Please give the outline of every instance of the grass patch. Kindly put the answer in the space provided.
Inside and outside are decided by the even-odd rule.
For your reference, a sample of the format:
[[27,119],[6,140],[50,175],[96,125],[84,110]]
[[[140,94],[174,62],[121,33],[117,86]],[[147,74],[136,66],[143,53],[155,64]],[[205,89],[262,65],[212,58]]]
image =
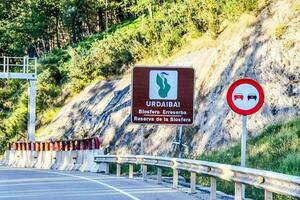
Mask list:
[[[261,134],[257,137],[248,141],[247,146],[247,167],[267,170],[287,174],[299,176],[300,172],[300,116],[295,119],[285,123],[269,126],[263,130]],[[224,151],[214,152],[210,153],[210,154],[197,157],[197,159],[234,165],[240,165],[240,153],[241,145],[238,144]],[[263,191],[252,187],[246,187],[246,191],[247,197],[257,199],[264,199]],[[218,183],[218,189],[226,193],[233,194],[234,190],[233,184],[220,180]],[[289,197],[278,195],[274,195],[274,200],[295,200],[296,198]],[[207,184],[207,180],[203,177],[198,179],[199,184]]]

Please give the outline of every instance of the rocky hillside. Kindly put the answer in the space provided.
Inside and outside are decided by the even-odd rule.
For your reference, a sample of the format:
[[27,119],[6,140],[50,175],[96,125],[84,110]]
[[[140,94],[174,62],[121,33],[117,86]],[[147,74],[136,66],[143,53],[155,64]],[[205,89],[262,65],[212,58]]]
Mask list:
[[[226,93],[229,86],[234,80],[243,77],[249,77],[258,81],[263,87],[266,96],[265,103],[261,111],[251,116],[248,121],[249,134],[253,136],[259,133],[265,125],[287,119],[299,115],[300,103],[300,2],[291,0],[279,0],[271,3],[260,12],[257,16],[243,15],[236,24],[224,24],[224,30],[216,40],[209,39],[207,35],[194,41],[185,48],[190,50],[183,50],[166,62],[160,64],[176,66],[194,66],[196,74],[195,97],[195,123],[193,127],[184,127],[184,142],[190,146],[191,153],[199,154],[216,149],[225,147],[239,141],[241,130],[241,117],[230,110],[226,102]],[[139,151],[141,136],[139,132],[141,126],[130,124],[130,118],[131,90],[130,92],[131,75],[129,69],[128,73],[111,81],[103,81],[91,84],[82,92],[63,107],[41,135],[39,139],[46,139],[50,138],[58,139],[63,136],[75,138],[79,138],[99,134],[103,139],[103,145],[111,144],[117,152],[135,153]],[[172,152],[172,141],[176,136],[177,130],[176,126],[146,126],[146,132],[145,149],[146,153],[156,155],[165,155]]]

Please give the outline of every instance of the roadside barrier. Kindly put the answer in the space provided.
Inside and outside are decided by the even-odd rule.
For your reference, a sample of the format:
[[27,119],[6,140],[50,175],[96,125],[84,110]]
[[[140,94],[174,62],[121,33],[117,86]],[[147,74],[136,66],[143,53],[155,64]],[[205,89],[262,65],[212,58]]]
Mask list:
[[58,169],[59,170],[68,170],[69,167],[73,165],[74,165],[72,156],[71,147],[71,141],[64,141],[63,150],[63,154],[62,152],[63,158],[61,164]]
[[23,142],[9,143],[3,159],[1,163],[2,165],[6,165],[14,167],[46,169],[63,170],[75,170],[95,172],[99,172],[99,164],[94,162],[94,155],[103,155],[103,149],[102,151],[99,137],[94,137],[92,138],[77,140],[54,141],[40,142],[40,141],[29,143]]
[[70,141],[69,147],[68,151],[70,152],[69,162],[68,162],[65,170],[71,171],[74,167],[77,160],[78,155],[78,151],[77,153],[75,146],[76,148],[76,141],[72,140],[74,141]]
[[77,140],[79,141],[74,141],[76,142],[75,145],[75,149],[77,153],[77,157],[73,168],[71,169],[75,171],[76,171],[80,169],[80,168],[83,163],[83,152],[84,154],[83,149],[83,145],[84,141],[82,140]]
[[43,145],[44,147],[43,143],[39,142],[37,143],[38,147],[38,150],[37,161],[35,165],[35,168],[41,169],[44,161],[45,153],[44,149]]
[[51,165],[51,169],[55,169],[54,170],[58,169],[59,166],[61,162],[62,158],[62,142],[57,142],[59,141],[55,142],[55,152],[56,152],[54,157],[53,158],[53,162],[54,162],[52,166]]
[[44,158],[44,162],[42,164],[41,168],[44,169],[50,169],[52,165],[52,151],[50,150],[51,148],[51,143],[49,142],[45,144]]
[[30,165],[33,161],[33,154],[32,147],[32,143],[28,143],[24,144],[27,145],[26,154],[25,168],[26,166],[27,168],[31,166]]
[[162,179],[162,169],[168,168],[173,170],[173,188],[178,189],[179,170],[189,172],[190,174],[190,193],[196,193],[196,183],[197,175],[202,175],[210,177],[210,199],[217,199],[217,180],[220,179],[232,182],[234,183],[235,191],[235,200],[240,200],[244,199],[242,196],[242,184],[249,185],[264,190],[265,194],[265,200],[273,200],[273,193],[300,198],[300,180],[298,176],[292,176],[274,172],[243,167],[224,164],[210,162],[197,160],[183,159],[151,156],[131,155],[104,155],[95,157],[95,162],[100,163],[104,163],[107,165],[107,169],[106,173],[109,173],[109,163],[114,163],[116,166],[116,172],[117,176],[121,176],[121,165],[129,165],[129,178],[133,178],[134,171],[133,165],[143,165],[143,180],[147,181],[147,166],[153,166],[157,168],[157,183],[161,185]]
[[59,160],[58,161],[57,168],[55,169],[59,170],[62,170],[63,168],[64,163],[66,160],[66,145],[65,141],[62,141],[61,144],[61,156]]
[[10,156],[11,154],[12,148],[12,144],[10,143],[8,143],[8,148],[5,152],[3,156],[3,159],[1,163],[3,165],[8,165]]
[[0,163],[2,165],[7,165],[6,162],[8,161],[9,157],[9,155],[10,151],[8,150],[6,150],[3,156],[3,159]]
[[84,172],[86,170],[88,163],[88,150],[89,152],[88,147],[88,142],[87,140],[83,140],[83,152],[82,150],[83,158],[82,165],[80,166],[79,171]]
[[22,143],[17,143],[17,147],[16,156],[14,161],[12,165],[12,166],[16,167],[20,167],[22,162],[22,154],[23,148]]
[[99,156],[104,155],[104,153],[102,149],[100,149],[100,140],[99,136],[97,136],[92,139],[93,144],[93,153],[91,157],[89,157],[89,166],[88,171],[93,172],[101,172],[105,171],[105,165],[102,163],[98,163],[94,162],[94,158],[95,156]]

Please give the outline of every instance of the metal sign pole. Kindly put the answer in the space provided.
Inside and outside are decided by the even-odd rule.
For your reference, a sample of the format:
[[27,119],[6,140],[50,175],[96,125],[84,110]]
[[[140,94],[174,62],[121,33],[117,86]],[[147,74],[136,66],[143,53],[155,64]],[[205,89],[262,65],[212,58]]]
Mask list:
[[[247,133],[247,117],[248,116],[244,115],[242,117],[242,134],[241,151],[241,167],[245,167],[246,165],[246,149]],[[242,185],[242,198],[245,199],[245,185]]]
[[[143,157],[144,153],[144,125],[142,125],[141,128],[141,144],[140,155],[142,155]],[[143,165],[140,165],[140,172],[142,175],[144,171],[143,170]]]
[[182,139],[182,126],[180,126],[179,131],[179,158],[182,158],[182,142],[183,144]]
[[34,142],[35,138],[35,129],[36,111],[36,81],[34,80],[29,80],[28,96],[29,100],[28,107],[29,112],[28,125],[28,141],[30,142]]
[[144,127],[142,124],[141,131],[141,146],[140,155],[144,155]]

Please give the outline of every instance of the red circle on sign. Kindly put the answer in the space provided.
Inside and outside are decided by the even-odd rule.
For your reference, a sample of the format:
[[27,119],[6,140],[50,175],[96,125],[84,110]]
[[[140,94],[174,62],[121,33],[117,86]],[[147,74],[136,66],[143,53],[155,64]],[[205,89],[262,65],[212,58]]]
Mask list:
[[[230,108],[235,112],[242,115],[250,115],[258,111],[262,106],[264,102],[264,92],[261,86],[255,81],[254,80],[245,78],[246,79],[240,79],[234,82],[229,88],[227,94],[227,101]],[[236,88],[243,84],[248,84],[254,87],[257,91],[259,95],[258,101],[256,105],[252,108],[247,110],[240,109],[240,108],[236,106],[232,99],[233,93]]]

